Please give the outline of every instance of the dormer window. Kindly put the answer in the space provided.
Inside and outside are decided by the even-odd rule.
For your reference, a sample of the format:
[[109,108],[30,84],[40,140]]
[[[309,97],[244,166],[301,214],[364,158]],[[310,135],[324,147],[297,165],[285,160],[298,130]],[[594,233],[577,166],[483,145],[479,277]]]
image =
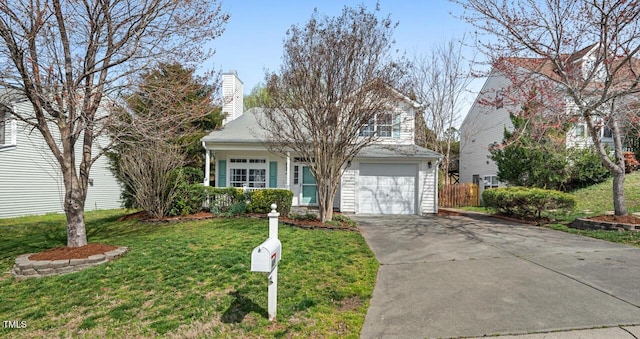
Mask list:
[[381,138],[400,138],[400,115],[388,112],[386,113],[380,113],[378,114],[366,124],[362,128],[359,134],[364,137],[371,136],[377,136]]

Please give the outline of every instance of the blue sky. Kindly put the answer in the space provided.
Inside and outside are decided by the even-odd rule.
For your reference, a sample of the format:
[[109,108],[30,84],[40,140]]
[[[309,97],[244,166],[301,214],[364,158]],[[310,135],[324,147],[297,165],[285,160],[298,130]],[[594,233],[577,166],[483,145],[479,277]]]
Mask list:
[[[295,24],[302,25],[307,22],[316,7],[321,14],[332,16],[339,15],[343,7],[364,4],[373,11],[376,1],[272,1],[229,0],[222,2],[222,6],[231,16],[223,35],[214,41],[212,46],[217,52],[204,66],[209,69],[213,68],[220,71],[236,70],[244,85],[244,91],[247,95],[252,88],[264,80],[265,69],[275,71],[279,68],[283,52],[282,43],[288,28]],[[379,0],[382,15],[390,14],[393,21],[400,22],[395,31],[396,48],[406,52],[409,58],[416,54],[428,54],[430,49],[434,44],[460,37],[466,32],[472,32],[473,28],[453,16],[449,12],[460,12],[458,6],[446,0],[407,1],[399,0]]]

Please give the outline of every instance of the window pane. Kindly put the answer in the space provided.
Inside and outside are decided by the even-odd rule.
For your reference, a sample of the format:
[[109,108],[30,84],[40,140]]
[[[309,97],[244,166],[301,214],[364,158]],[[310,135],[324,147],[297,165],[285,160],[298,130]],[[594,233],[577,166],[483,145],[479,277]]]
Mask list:
[[233,187],[242,187],[246,184],[247,178],[247,170],[245,169],[231,169],[231,176],[230,185]]
[[393,138],[400,138],[400,134],[401,118],[400,114],[396,114],[394,117],[393,122]]
[[392,126],[379,126],[378,129],[378,136],[381,137],[391,137],[392,135]]
[[393,116],[391,113],[382,113],[384,114],[379,114],[377,117],[377,124],[380,125],[391,125]]
[[497,176],[492,176],[491,179],[492,186],[497,186],[498,184],[498,180]]
[[360,134],[360,136],[366,136],[364,137],[371,136],[372,136],[374,132],[374,126],[370,125],[366,125],[361,129]]
[[264,169],[250,169],[249,172],[249,182],[264,182],[266,178],[266,170]]

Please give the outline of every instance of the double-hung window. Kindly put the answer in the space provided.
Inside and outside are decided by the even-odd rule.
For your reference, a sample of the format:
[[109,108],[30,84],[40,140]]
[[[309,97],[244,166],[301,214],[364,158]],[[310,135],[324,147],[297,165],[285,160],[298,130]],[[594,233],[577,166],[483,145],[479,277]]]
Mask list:
[[366,137],[375,135],[381,138],[400,138],[400,114],[396,114],[389,112],[384,113],[378,113],[375,117],[370,120],[361,128],[360,132],[360,136]]
[[230,186],[235,187],[265,188],[267,183],[267,164],[266,159],[252,158],[249,159],[245,158],[231,158],[229,162]]
[[497,176],[493,175],[489,175],[491,176],[484,176],[483,179],[483,189],[495,188],[499,187],[500,183]]
[[8,111],[4,110],[0,106],[0,149],[4,148],[8,148],[16,145],[16,121],[13,119],[11,119],[11,115]]

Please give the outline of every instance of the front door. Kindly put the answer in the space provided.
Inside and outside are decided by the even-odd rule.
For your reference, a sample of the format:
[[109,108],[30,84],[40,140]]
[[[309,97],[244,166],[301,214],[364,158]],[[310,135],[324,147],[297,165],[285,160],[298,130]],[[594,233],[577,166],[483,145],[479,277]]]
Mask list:
[[302,166],[301,180],[300,201],[300,205],[306,206],[311,205],[317,205],[317,190],[316,181],[310,169],[306,166]]

